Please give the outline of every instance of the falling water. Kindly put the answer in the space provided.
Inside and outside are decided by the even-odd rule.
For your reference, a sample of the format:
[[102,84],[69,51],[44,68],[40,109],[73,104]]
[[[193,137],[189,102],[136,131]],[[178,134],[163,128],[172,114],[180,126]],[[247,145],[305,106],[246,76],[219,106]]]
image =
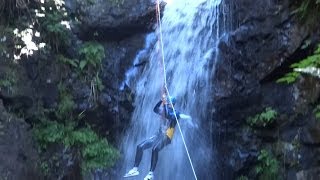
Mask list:
[[[217,55],[217,43],[220,36],[225,30],[225,23],[221,18],[220,8],[221,0],[172,0],[166,6],[162,20],[162,27],[164,51],[164,55],[168,87],[170,94],[177,97],[176,110],[192,117],[192,121],[184,120],[180,120],[182,132],[189,150],[194,167],[199,179],[214,179],[214,173],[211,168],[213,167],[214,157],[210,135],[212,129],[204,127],[211,124],[207,122],[212,120],[208,112],[208,105],[210,100],[211,80],[212,73]],[[123,141],[122,150],[124,157],[124,163],[121,173],[123,174],[133,167],[136,147],[139,143],[150,137],[157,132],[160,125],[160,117],[153,112],[153,108],[160,99],[164,81],[163,68],[161,61],[161,52],[159,43],[152,43],[155,45],[150,47],[150,41],[158,37],[159,31],[148,36],[146,40],[146,48],[140,52],[145,53],[146,50],[151,51],[149,61],[145,66],[143,71],[139,76],[131,70],[127,73],[127,81],[136,94],[135,103],[135,109],[132,117],[130,129],[127,131]],[[158,164],[155,171],[155,179],[163,180],[194,179],[191,167],[182,140],[181,135],[177,125],[175,133],[172,143],[159,152],[159,157]],[[141,180],[149,172],[151,157],[151,149],[144,151],[143,158],[139,168],[140,172],[139,176],[131,179]],[[135,61],[140,61],[137,57]]]

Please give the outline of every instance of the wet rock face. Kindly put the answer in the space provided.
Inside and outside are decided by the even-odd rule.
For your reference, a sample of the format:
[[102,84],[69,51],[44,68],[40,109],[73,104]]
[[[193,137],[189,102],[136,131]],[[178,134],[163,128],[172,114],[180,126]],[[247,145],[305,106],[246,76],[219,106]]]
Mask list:
[[[280,66],[288,56],[298,49],[303,40],[307,36],[307,32],[302,28],[289,15],[288,1],[279,2],[265,1],[261,1],[257,4],[251,0],[243,0],[235,3],[235,17],[241,18],[240,26],[234,31],[223,37],[219,45],[220,53],[216,67],[216,71],[213,82],[215,83],[214,96],[218,116],[226,116],[229,120],[237,112],[235,116],[236,118],[240,112],[240,118],[247,116],[245,112],[252,112],[252,108],[259,110],[263,103],[271,105],[275,103],[270,101],[266,97],[276,99],[282,95],[282,99],[287,101],[277,102],[284,105],[292,102],[293,98],[291,93],[292,89],[285,87],[279,87],[274,82],[263,82],[264,78],[270,75],[276,68]],[[277,93],[283,89],[283,94]]]
[[[121,90],[120,89],[122,83],[125,79],[125,74],[128,69],[133,67],[133,61],[139,50],[143,48],[145,34],[139,34],[118,42],[106,42],[102,43],[105,48],[105,54],[106,56],[102,63],[102,70],[100,75],[104,88],[101,92],[99,92],[96,104],[89,100],[92,95],[91,87],[87,84],[78,81],[77,79],[71,78],[69,83],[68,83],[71,88],[76,105],[76,109],[78,112],[85,111],[87,122],[97,127],[96,129],[100,134],[107,135],[111,140],[120,141],[120,134],[129,123],[133,109],[133,92],[128,88]],[[135,67],[139,69],[143,67]],[[109,137],[110,133],[113,137]]]
[[39,160],[37,151],[34,143],[32,137],[29,125],[25,123],[22,119],[18,119],[14,116],[10,114],[6,111],[4,107],[1,98],[0,101],[0,155],[0,170],[1,178],[6,179],[41,179],[41,174],[37,167]]
[[[71,13],[73,12],[78,15],[81,22],[79,34],[82,39],[97,39],[120,40],[135,34],[140,33],[146,32],[151,30],[153,25],[156,21],[156,5],[155,1],[135,0],[104,0],[82,1],[70,0],[66,3],[68,8]],[[164,7],[165,3],[161,3],[161,7]],[[74,10],[77,9],[77,12]]]
[[316,168],[309,169],[307,170],[299,171],[296,175],[297,180],[313,179],[318,179],[320,175],[320,168],[318,167]]
[[[216,65],[216,71],[213,79],[214,89],[213,96],[215,104],[214,107],[215,111],[214,115],[216,123],[218,148],[219,170],[221,179],[231,179],[251,168],[250,164],[254,163],[254,158],[245,158],[238,153],[240,151],[251,156],[269,143],[279,140],[288,141],[293,141],[295,137],[304,134],[301,143],[317,144],[318,140],[313,132],[317,126],[310,128],[311,124],[307,120],[307,112],[312,113],[309,106],[310,103],[314,103],[319,98],[319,83],[313,78],[303,78],[293,85],[282,85],[275,82],[277,78],[282,77],[275,73],[276,68],[281,70],[283,64],[287,63],[294,58],[294,54],[299,50],[306,37],[312,34],[306,26],[302,26],[290,13],[290,1],[286,0],[280,1],[264,0],[260,1],[248,0],[230,1],[226,0],[226,3],[230,3],[234,9],[233,19],[237,27],[231,32],[222,38],[219,44],[220,53]],[[274,127],[268,130],[255,133],[251,135],[249,140],[256,143],[249,143],[244,134],[239,130],[246,126],[246,119],[251,116],[263,111],[264,107],[271,107],[278,111],[278,113],[285,116],[278,118],[277,123]],[[297,113],[302,113],[298,116],[293,114]],[[310,89],[310,83],[314,84]]]

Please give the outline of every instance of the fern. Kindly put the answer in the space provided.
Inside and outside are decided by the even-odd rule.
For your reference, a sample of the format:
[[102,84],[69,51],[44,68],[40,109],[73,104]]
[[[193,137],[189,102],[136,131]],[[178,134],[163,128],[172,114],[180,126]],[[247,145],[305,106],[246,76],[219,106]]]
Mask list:
[[64,130],[64,126],[54,121],[44,121],[46,122],[36,126],[33,131],[36,138],[39,144],[42,149],[46,149],[49,144],[59,142],[64,138],[65,134]]
[[[287,73],[285,76],[277,80],[278,83],[285,83],[289,84],[295,82],[301,74],[301,69],[305,69],[311,67],[320,68],[320,45],[317,46],[319,47],[315,50],[313,55],[309,56],[306,58],[297,63],[295,63],[290,66],[293,70],[294,72]],[[312,73],[308,73],[311,74],[312,76]]]
[[106,167],[110,167],[114,165],[114,163],[119,156],[119,154],[115,148],[111,147],[108,143],[106,139],[100,139],[100,140],[90,144],[85,147],[82,152],[82,158],[84,159],[85,163],[82,164],[82,169],[87,172],[93,169],[101,168]]
[[289,72],[291,73],[287,73],[284,77],[278,79],[276,82],[281,83],[285,83],[289,84],[295,82],[300,75],[300,73],[296,72]]
[[277,179],[279,175],[278,173],[279,171],[279,163],[277,159],[272,156],[273,155],[266,150],[264,149],[260,151],[260,152],[257,159],[258,159],[258,164],[255,169],[256,170],[256,174],[258,175],[260,180],[264,180]]
[[57,56],[57,58],[58,60],[63,63],[70,65],[74,68],[78,68],[78,64],[77,60],[71,59],[68,58],[60,54]]
[[276,111],[269,107],[267,107],[264,112],[260,112],[262,113],[256,115],[253,117],[249,117],[247,121],[250,124],[248,125],[255,127],[253,126],[260,127],[265,127],[271,124],[275,119],[278,113]]
[[74,107],[74,103],[72,95],[67,91],[66,87],[65,87],[61,84],[60,83],[58,87],[59,89],[59,102],[58,107],[55,113],[55,114],[59,121],[60,120],[64,120],[72,118],[72,112]]
[[45,5],[47,9],[48,10],[40,10],[46,16],[42,17],[39,17],[39,21],[41,30],[41,34],[45,35],[44,36],[44,40],[46,40],[51,47],[52,48],[57,52],[59,51],[59,48],[67,46],[70,42],[70,37],[69,39],[70,32],[65,25],[62,24],[62,22],[68,20],[66,13],[62,8],[58,8],[55,4],[53,0],[49,0]]
[[79,50],[80,60],[72,59],[67,58],[62,55],[58,55],[57,58],[59,61],[69,65],[73,67],[77,73],[85,73],[90,74],[91,71],[97,72],[100,70],[103,58],[105,57],[105,54],[104,47],[100,44],[96,42],[87,42],[83,44]]
[[315,117],[318,119],[316,120],[320,120],[320,105],[317,105],[313,111],[314,114],[315,112]]
[[105,56],[104,47],[100,44],[96,42],[87,42],[80,48],[79,52],[82,57],[83,57],[79,65],[80,69],[82,70],[89,65],[90,65],[94,68],[98,68],[98,66],[100,66],[102,62],[102,60]]
[[80,129],[76,129],[74,124],[64,125],[55,121],[43,121],[41,124],[36,126],[33,131],[36,139],[40,145],[41,149],[46,149],[49,145],[58,144],[62,144],[68,148],[76,148],[80,150],[81,156],[79,157],[81,161],[81,166],[84,173],[90,172],[92,170],[99,168],[107,168],[113,166],[115,162],[119,156],[119,152],[114,147],[109,144],[106,139],[99,137],[90,127]]

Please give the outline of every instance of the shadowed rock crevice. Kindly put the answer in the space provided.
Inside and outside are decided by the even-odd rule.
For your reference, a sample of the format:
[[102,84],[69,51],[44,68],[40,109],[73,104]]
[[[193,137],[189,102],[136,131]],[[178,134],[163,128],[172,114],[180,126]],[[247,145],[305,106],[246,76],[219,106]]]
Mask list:
[[287,73],[292,72],[292,68],[290,68],[291,65],[295,63],[299,62],[303,59],[304,59],[310,55],[312,55],[316,46],[314,45],[310,45],[306,48],[303,48],[301,47],[298,49],[283,62],[282,65],[276,68],[264,78],[259,82],[262,84],[264,84],[269,82],[273,82],[284,76]]

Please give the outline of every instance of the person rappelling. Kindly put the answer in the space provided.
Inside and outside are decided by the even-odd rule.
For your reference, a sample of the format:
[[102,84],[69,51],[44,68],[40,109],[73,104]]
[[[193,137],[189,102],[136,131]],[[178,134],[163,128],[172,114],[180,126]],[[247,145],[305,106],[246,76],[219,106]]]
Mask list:
[[153,136],[137,145],[135,159],[133,168],[126,173],[123,177],[130,177],[139,175],[138,167],[142,159],[143,152],[144,150],[152,147],[152,152],[151,163],[149,172],[143,180],[152,180],[154,176],[153,173],[156,167],[158,159],[158,155],[159,151],[163,149],[163,148],[171,143],[173,137],[176,124],[179,119],[190,119],[192,118],[188,115],[183,114],[174,110],[174,106],[176,102],[176,98],[174,97],[168,96],[164,94],[159,102],[154,107],[153,111],[162,117],[161,120],[161,124],[159,129],[157,133]]

